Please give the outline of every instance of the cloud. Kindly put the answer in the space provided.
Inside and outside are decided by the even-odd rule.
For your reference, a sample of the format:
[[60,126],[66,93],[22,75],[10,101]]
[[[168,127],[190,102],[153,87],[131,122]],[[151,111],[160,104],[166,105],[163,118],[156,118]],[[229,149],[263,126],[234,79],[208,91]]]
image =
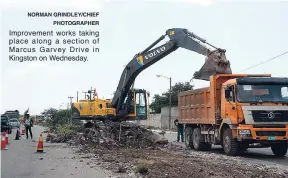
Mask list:
[[102,0],[57,0],[12,0],[1,0],[0,3],[0,7],[7,8],[26,8],[43,7],[47,8],[52,7],[69,7],[82,8],[86,9],[88,8],[99,9],[101,8]]

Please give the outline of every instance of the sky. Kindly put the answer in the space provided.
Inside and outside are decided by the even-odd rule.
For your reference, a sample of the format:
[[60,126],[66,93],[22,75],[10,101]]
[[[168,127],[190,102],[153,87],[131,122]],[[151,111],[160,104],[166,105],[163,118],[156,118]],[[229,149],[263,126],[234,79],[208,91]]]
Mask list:
[[[2,0],[0,5],[1,9],[0,42],[1,64],[1,103],[0,112],[17,109],[22,113],[29,107],[30,114],[39,114],[45,109],[52,107],[58,109],[65,106],[69,101],[68,96],[73,96],[75,102],[77,90],[80,94],[79,98],[84,99],[82,92],[87,90],[91,87],[96,88],[99,97],[112,98],[125,65],[132,59],[134,55],[146,48],[162,35],[170,28],[185,28],[206,40],[215,46],[226,49],[227,60],[230,60],[233,73],[269,73],[276,77],[287,77],[288,54],[271,61],[245,71],[241,71],[287,51],[288,51],[288,25],[285,21],[285,17],[288,17],[288,1],[238,1],[194,0],[157,0],[141,1],[83,0],[79,1],[59,0],[46,1],[42,0],[29,0],[25,1],[17,0]],[[89,61],[85,63],[77,63],[61,62],[55,63],[33,62],[22,63],[9,61],[8,54],[8,30],[68,30],[72,26],[58,27],[51,25],[52,20],[48,18],[28,18],[26,13],[30,11],[72,11],[100,11],[100,53],[88,53]],[[142,72],[135,81],[135,88],[143,88],[147,90],[153,95],[162,93],[169,88],[169,81],[164,78],[157,78],[156,75],[160,74],[172,78],[172,83],[190,81],[194,72],[200,69],[205,60],[205,56],[183,49],[178,49]],[[210,82],[197,80],[193,80],[194,88],[208,87]],[[162,43],[169,40],[165,39]]]

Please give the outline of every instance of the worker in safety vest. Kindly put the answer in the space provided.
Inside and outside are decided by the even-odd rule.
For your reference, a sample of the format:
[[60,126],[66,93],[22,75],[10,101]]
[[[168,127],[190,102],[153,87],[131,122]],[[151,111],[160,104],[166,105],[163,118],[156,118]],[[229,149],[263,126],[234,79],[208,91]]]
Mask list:
[[33,125],[33,120],[31,119],[29,114],[27,113],[26,115],[25,113],[24,120],[26,132],[26,138],[27,140],[29,136],[28,135],[28,131],[30,134],[31,139],[33,139],[32,129]]

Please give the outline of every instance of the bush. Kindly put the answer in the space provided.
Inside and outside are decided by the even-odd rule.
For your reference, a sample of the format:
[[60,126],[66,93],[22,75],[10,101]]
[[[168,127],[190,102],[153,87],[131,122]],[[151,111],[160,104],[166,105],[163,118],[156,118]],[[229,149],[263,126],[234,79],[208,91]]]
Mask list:
[[60,136],[63,136],[71,134],[73,131],[76,131],[82,127],[78,125],[66,124],[64,125],[57,125],[57,129]]

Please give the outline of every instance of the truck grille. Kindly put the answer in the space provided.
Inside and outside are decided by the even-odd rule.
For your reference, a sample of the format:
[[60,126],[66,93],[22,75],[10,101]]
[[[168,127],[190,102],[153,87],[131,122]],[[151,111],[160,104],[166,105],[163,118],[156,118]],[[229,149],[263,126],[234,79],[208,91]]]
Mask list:
[[286,128],[286,125],[285,124],[281,125],[275,124],[270,125],[266,124],[264,125],[260,124],[258,125],[253,125],[253,128]]
[[255,122],[288,122],[288,111],[284,110],[286,111],[252,111],[252,115]]
[[286,135],[286,131],[256,131],[256,135],[259,136],[285,136]]

